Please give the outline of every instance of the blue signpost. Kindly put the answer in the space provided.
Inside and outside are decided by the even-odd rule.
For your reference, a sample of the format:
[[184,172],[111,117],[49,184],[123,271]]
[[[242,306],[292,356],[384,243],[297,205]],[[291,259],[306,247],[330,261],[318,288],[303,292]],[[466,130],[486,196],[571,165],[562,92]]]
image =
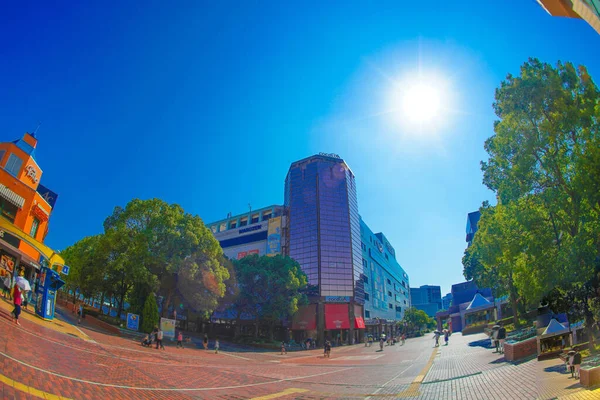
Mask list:
[[126,327],[131,330],[138,331],[139,329],[139,315],[130,313],[128,313],[127,316],[127,322]]

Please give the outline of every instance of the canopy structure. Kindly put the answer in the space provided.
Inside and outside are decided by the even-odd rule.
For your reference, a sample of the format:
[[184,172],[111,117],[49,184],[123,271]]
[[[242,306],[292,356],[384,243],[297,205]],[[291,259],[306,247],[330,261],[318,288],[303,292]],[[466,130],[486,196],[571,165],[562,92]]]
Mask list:
[[52,267],[56,265],[61,267],[65,265],[64,259],[52,249],[27,234],[4,218],[0,218],[0,232],[5,231],[9,232],[31,246],[37,251],[48,261],[48,265]]
[[486,308],[494,305],[491,302],[478,293],[476,293],[472,300],[466,309],[466,311],[473,311]]
[[325,304],[325,324],[327,330],[342,329],[350,329],[350,323],[348,313],[348,304]]
[[555,319],[552,319],[546,328],[543,332],[540,338],[546,338],[554,336],[563,335],[569,333],[569,329],[560,323]]

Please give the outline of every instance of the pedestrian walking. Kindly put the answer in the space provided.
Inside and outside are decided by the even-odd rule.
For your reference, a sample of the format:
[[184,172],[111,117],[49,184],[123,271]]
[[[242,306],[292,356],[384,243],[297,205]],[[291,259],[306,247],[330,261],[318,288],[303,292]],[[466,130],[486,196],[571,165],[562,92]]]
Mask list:
[[496,350],[495,351],[497,354],[499,351],[499,343],[498,336],[499,328],[497,329],[493,329],[491,335],[491,337],[492,343]]
[[582,357],[580,352],[578,351],[577,350],[573,357],[573,362],[575,373],[575,378],[578,379],[580,378],[580,366],[582,361]]
[[379,345],[380,343],[380,351],[383,351],[385,341],[384,337],[381,337],[380,340]]
[[81,320],[83,312],[83,307],[82,303],[79,303],[79,306],[77,308],[78,324],[81,324]]
[[402,336],[402,345],[406,344],[405,343],[406,337],[406,333],[403,333]]
[[215,340],[215,354],[218,354],[220,345],[219,340],[217,337]]
[[499,327],[498,332],[497,337],[498,335],[499,349],[501,354],[504,354],[504,345],[506,338],[506,328],[502,325],[504,324],[500,323],[500,329]]
[[568,361],[569,369],[571,373],[572,377],[575,377],[575,358],[576,352],[573,350],[572,350],[568,352]]
[[448,345],[449,337],[449,333],[446,329],[444,332],[444,339],[446,347]]
[[208,350],[208,337],[205,333],[203,340],[203,346],[205,350]]
[[20,289],[17,285],[15,285],[13,291],[13,295],[12,293],[13,299],[14,309],[12,313],[14,317],[13,316],[13,321],[15,321],[17,325],[20,325],[18,319],[21,312],[22,296]]
[[435,347],[439,347],[439,344],[440,332],[436,330],[434,333]]
[[325,343],[324,348],[324,357],[326,358],[330,358],[331,350],[331,343],[328,339]]
[[156,335],[156,349],[159,349],[159,345],[161,349],[165,350],[165,348],[163,344],[163,331],[159,328],[157,328]]
[[281,344],[281,355],[286,354],[287,354],[285,343],[285,342],[282,341]]
[[179,331],[178,334],[177,339],[177,343],[176,348],[180,348],[179,347],[183,348],[183,344],[182,343],[183,339],[183,335],[181,331]]

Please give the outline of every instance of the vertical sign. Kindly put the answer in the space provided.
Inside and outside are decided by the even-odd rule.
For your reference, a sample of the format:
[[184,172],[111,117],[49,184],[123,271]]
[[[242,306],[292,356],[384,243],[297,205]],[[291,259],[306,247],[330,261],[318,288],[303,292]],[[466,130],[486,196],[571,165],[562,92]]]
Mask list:
[[281,217],[275,217],[268,220],[267,253],[268,256],[273,256],[281,253]]
[[160,323],[161,330],[163,331],[164,337],[167,337],[173,339],[175,336],[175,332],[176,320],[174,319],[161,318]]
[[139,315],[130,313],[128,313],[127,316],[127,320],[126,327],[131,330],[138,331],[139,329]]

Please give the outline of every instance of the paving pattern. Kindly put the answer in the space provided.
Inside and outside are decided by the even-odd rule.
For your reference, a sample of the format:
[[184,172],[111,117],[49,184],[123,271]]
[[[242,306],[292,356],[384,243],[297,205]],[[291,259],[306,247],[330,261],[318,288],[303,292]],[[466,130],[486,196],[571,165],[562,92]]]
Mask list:
[[115,336],[88,329],[84,325],[79,329],[62,320],[49,324],[33,317],[23,318],[21,327],[11,324],[8,308],[0,305],[0,393],[4,399],[228,399],[323,399],[336,398],[359,399],[373,398],[446,399],[600,399],[600,389],[593,391],[585,390],[564,372],[564,366],[558,361],[537,362],[533,360],[518,364],[507,363],[501,354],[493,354],[482,334],[462,337],[459,333],[451,337],[449,346],[434,347],[430,337],[407,340],[405,345],[385,346],[382,352],[377,346],[367,347],[360,345],[333,348],[332,359],[324,359],[321,350],[299,351],[281,355],[277,352],[258,351],[254,352],[234,346],[224,348],[233,350],[216,353],[195,348],[177,349],[169,344],[165,351],[141,347],[137,340]]

